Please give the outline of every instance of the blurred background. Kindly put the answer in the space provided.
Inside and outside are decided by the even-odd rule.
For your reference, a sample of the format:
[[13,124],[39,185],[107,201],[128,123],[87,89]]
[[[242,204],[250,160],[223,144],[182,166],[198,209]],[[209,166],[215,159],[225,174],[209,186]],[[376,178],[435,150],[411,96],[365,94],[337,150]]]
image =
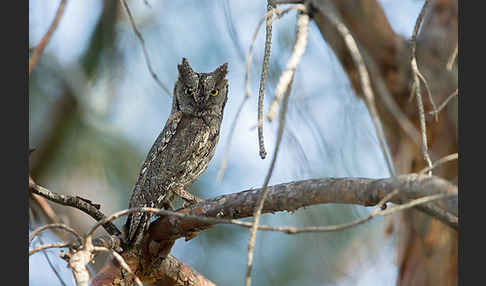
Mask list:
[[[156,83],[148,71],[140,44],[119,1],[75,0],[68,2],[59,25],[29,79],[29,147],[37,149],[30,157],[30,172],[37,183],[57,193],[82,196],[102,205],[100,210],[108,215],[128,207],[128,199],[145,156],[163,127],[170,111],[172,100]],[[177,66],[185,56],[197,72],[208,72],[225,62],[229,63],[229,97],[224,116],[219,144],[208,169],[190,189],[203,199],[262,186],[274,150],[278,122],[264,124],[267,159],[261,160],[258,154],[257,131],[257,99],[264,44],[264,27],[260,31],[254,49],[250,78],[251,97],[243,109],[230,144],[228,135],[237,110],[244,97],[245,62],[252,36],[267,6],[263,0],[232,1],[226,0],[204,1],[148,1],[149,5],[139,0],[128,2],[138,27],[143,36],[155,73],[171,92],[177,76]],[[338,61],[311,20],[307,49],[295,73],[282,146],[270,184],[322,177],[358,177],[379,178],[389,176],[372,123],[363,102],[355,96]],[[267,232],[258,232],[253,275],[253,285],[394,285],[397,272],[394,234],[386,232],[387,222],[382,218],[375,218],[370,222],[351,229],[330,233],[289,235]],[[178,239],[172,251],[173,255],[219,285],[243,285],[246,268],[249,231],[235,226],[215,226],[188,242]],[[327,205],[310,207],[290,213],[267,214],[262,216],[261,224],[300,226],[343,224],[367,215],[371,209],[355,206]],[[280,75],[285,67],[295,40],[296,11],[274,22],[272,48],[264,109],[266,113]],[[72,275],[65,262],[59,258],[59,250],[51,250],[29,257],[29,285],[74,285]],[[423,1],[382,1],[382,5],[395,31],[409,38]],[[29,47],[35,47],[51,23],[61,0],[29,1]],[[80,232],[85,232],[96,222],[77,209],[51,204],[60,218]],[[216,181],[227,147],[229,152],[227,169],[221,182]],[[31,210],[30,229],[45,222]],[[105,263],[106,256],[98,255],[92,270],[96,271]],[[47,233],[42,236],[43,243],[57,241],[55,235]],[[49,262],[63,279],[62,283],[56,276]],[[114,223],[120,227],[126,219],[121,218]],[[42,243],[34,239],[33,247]]]

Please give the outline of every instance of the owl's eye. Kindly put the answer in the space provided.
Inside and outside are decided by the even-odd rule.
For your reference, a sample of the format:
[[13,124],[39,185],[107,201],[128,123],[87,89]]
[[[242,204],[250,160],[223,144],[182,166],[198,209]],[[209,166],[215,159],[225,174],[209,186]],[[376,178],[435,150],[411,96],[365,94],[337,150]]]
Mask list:
[[219,92],[217,89],[214,89],[210,91],[210,94],[213,96],[217,96]]
[[184,90],[186,96],[191,96],[193,92],[191,88],[185,88],[185,92]]

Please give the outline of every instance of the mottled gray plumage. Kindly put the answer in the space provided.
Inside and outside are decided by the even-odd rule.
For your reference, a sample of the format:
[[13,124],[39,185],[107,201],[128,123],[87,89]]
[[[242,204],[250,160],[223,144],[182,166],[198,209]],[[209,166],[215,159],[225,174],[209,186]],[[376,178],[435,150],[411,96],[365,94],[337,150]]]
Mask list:
[[[187,61],[184,57],[178,67],[179,76],[175,84],[171,113],[163,129],[150,150],[142,167],[130,199],[129,207],[153,207],[170,209],[176,192],[185,190],[204,172],[213,156],[219,136],[224,107],[227,100],[228,82],[225,78],[227,71],[227,63],[223,64],[210,73],[195,73]],[[125,226],[126,241],[130,244],[135,243],[147,228],[150,220],[150,214],[144,213],[136,213],[128,216]]]

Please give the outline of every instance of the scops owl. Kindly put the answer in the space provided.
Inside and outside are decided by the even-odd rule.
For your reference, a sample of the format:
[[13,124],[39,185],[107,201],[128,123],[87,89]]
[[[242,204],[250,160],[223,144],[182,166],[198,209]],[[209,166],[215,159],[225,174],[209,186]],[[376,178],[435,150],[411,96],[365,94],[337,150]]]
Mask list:
[[[227,100],[228,84],[226,77],[228,63],[223,64],[210,73],[198,73],[193,70],[184,57],[178,67],[178,77],[174,89],[172,109],[164,128],[151,148],[142,166],[137,182],[134,187],[129,203],[129,208],[140,207],[152,207],[168,209],[172,209],[172,202],[178,191],[185,191],[206,169],[213,155],[218,141],[224,108]],[[151,216],[149,213],[135,213],[128,216],[125,226],[125,237],[128,244],[135,243],[148,228]]]

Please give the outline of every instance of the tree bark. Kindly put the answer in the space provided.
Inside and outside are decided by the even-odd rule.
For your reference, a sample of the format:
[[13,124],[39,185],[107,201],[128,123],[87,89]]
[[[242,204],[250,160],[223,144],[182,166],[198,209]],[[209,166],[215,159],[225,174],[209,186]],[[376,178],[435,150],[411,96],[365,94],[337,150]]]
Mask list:
[[[419,145],[400,126],[394,115],[387,108],[379,88],[378,75],[383,80],[389,93],[401,110],[419,131],[419,118],[416,104],[410,102],[412,75],[410,64],[410,45],[407,40],[393,31],[380,5],[374,0],[355,1],[351,0],[328,1],[324,0],[313,0],[314,19],[324,39],[328,42],[347,73],[356,95],[362,97],[357,70],[340,35],[327,16],[325,6],[331,4],[339,11],[341,19],[351,32],[368,60],[368,68],[372,70],[372,64],[377,67],[378,73],[372,74],[372,83],[376,96],[377,107],[398,174],[417,172],[426,166]],[[438,221],[413,209],[403,214],[405,234],[401,238],[399,249],[401,258],[398,285],[457,285],[457,264],[458,254],[457,233]],[[447,70],[446,65],[457,44],[458,39],[457,0],[436,0],[429,4],[421,31],[418,36],[416,53],[418,66],[430,86],[432,96],[437,106],[457,89],[457,69]],[[432,161],[458,151],[457,140],[457,101],[453,101],[438,115],[438,122],[433,121],[431,116],[427,117],[427,137]],[[457,180],[457,162],[450,162],[434,170],[434,174],[453,182]],[[432,106],[424,89],[422,93],[426,113],[431,110]]]

